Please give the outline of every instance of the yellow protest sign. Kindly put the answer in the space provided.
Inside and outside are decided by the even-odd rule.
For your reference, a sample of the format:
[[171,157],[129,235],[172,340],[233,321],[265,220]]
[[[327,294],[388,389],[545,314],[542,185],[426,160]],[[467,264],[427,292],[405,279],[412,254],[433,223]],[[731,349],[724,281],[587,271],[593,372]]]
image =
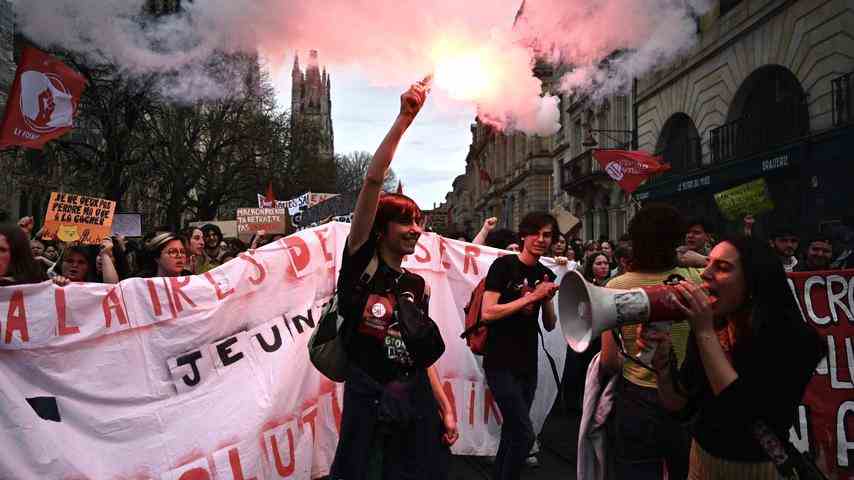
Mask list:
[[113,217],[116,203],[110,200],[73,194],[53,192],[51,195],[45,219],[42,238],[49,240],[57,239],[67,242],[79,242],[83,244],[98,244],[105,238],[110,236]]
[[774,205],[769,193],[767,184],[764,178],[759,179],[715,194],[715,200],[719,208],[725,217],[732,221],[740,221],[746,215],[757,215],[774,209]]

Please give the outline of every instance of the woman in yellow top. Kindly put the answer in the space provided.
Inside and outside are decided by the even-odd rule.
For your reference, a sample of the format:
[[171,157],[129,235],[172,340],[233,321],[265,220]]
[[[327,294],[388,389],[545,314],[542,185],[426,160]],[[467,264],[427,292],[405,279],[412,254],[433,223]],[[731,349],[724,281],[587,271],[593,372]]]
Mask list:
[[[613,426],[616,467],[616,478],[633,480],[662,479],[666,467],[670,479],[683,479],[687,476],[690,438],[687,432],[659,403],[655,373],[634,360],[645,345],[643,341],[643,326],[624,326],[621,331],[626,353],[632,359],[626,359],[620,352],[613,332],[603,332],[601,362],[606,369],[620,376],[614,406]],[[676,250],[683,240],[686,229],[685,220],[675,208],[664,204],[649,204],[640,210],[631,221],[629,228],[633,251],[630,271],[613,279],[607,284],[608,288],[625,289],[662,284],[674,275],[695,283],[700,284],[700,269],[679,268]],[[684,359],[689,331],[688,322],[672,324],[671,338],[679,363]]]

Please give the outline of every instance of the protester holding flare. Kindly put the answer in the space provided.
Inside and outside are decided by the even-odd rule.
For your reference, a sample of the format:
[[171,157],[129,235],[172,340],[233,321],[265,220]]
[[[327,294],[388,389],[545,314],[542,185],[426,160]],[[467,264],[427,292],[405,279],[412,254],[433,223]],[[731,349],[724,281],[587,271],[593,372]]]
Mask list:
[[[456,415],[440,383],[435,365],[422,368],[418,359],[403,340],[397,320],[401,301],[413,301],[423,313],[428,309],[429,294],[425,279],[400,267],[403,257],[412,254],[421,232],[422,212],[413,200],[401,194],[381,194],[382,184],[399,142],[426,100],[427,88],[423,82],[414,85],[402,95],[400,113],[374,155],[357,200],[350,231],[345,245],[338,284],[339,311],[345,320],[339,334],[344,335],[350,364],[345,384],[340,436],[330,475],[335,480],[410,478],[428,480],[445,478],[448,474],[449,452],[447,446],[458,438]],[[366,284],[361,278],[372,264],[377,270]]]
[[768,246],[747,237],[735,237],[717,245],[710,253],[710,264],[702,274],[702,288],[686,282],[678,284],[679,304],[691,325],[687,354],[681,369],[674,363],[669,338],[665,336],[653,360],[661,403],[668,409],[693,418],[689,479],[736,478],[749,480],[778,479],[777,470],[762,445],[775,435],[781,444],[788,442],[788,432],[795,418],[794,414],[817,364],[826,353],[826,347],[815,330],[804,322],[788,284],[782,263]]

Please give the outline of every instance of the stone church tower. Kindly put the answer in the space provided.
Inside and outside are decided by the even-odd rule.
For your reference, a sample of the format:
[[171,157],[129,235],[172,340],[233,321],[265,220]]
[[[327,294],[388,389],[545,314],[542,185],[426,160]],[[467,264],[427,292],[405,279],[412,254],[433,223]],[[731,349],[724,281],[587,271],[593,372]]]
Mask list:
[[313,181],[311,187],[312,191],[325,192],[335,192],[334,136],[331,113],[331,80],[325,68],[321,71],[318,62],[317,50],[311,50],[307,66],[304,73],[301,69],[298,54],[295,58],[292,73],[292,93],[291,118],[293,131],[306,132],[302,139],[312,144],[306,146],[304,160],[311,163],[310,167],[312,171],[325,173],[320,178],[321,182]]

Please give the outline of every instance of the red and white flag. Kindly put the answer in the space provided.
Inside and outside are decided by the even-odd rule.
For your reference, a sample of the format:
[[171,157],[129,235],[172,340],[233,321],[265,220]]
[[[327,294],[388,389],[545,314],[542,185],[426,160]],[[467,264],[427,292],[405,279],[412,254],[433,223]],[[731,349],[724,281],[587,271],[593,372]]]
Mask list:
[[608,176],[617,182],[622,189],[630,194],[634,192],[642,182],[652,175],[670,170],[670,165],[662,162],[662,156],[655,156],[643,151],[633,151],[606,149],[604,150],[593,150],[593,155]]
[[0,148],[15,146],[40,149],[49,141],[63,135],[72,129],[74,117],[77,111],[79,101],[87,82],[83,76],[54,57],[33,47],[25,47],[22,52],[16,75],[7,99],[6,108],[0,128]]

